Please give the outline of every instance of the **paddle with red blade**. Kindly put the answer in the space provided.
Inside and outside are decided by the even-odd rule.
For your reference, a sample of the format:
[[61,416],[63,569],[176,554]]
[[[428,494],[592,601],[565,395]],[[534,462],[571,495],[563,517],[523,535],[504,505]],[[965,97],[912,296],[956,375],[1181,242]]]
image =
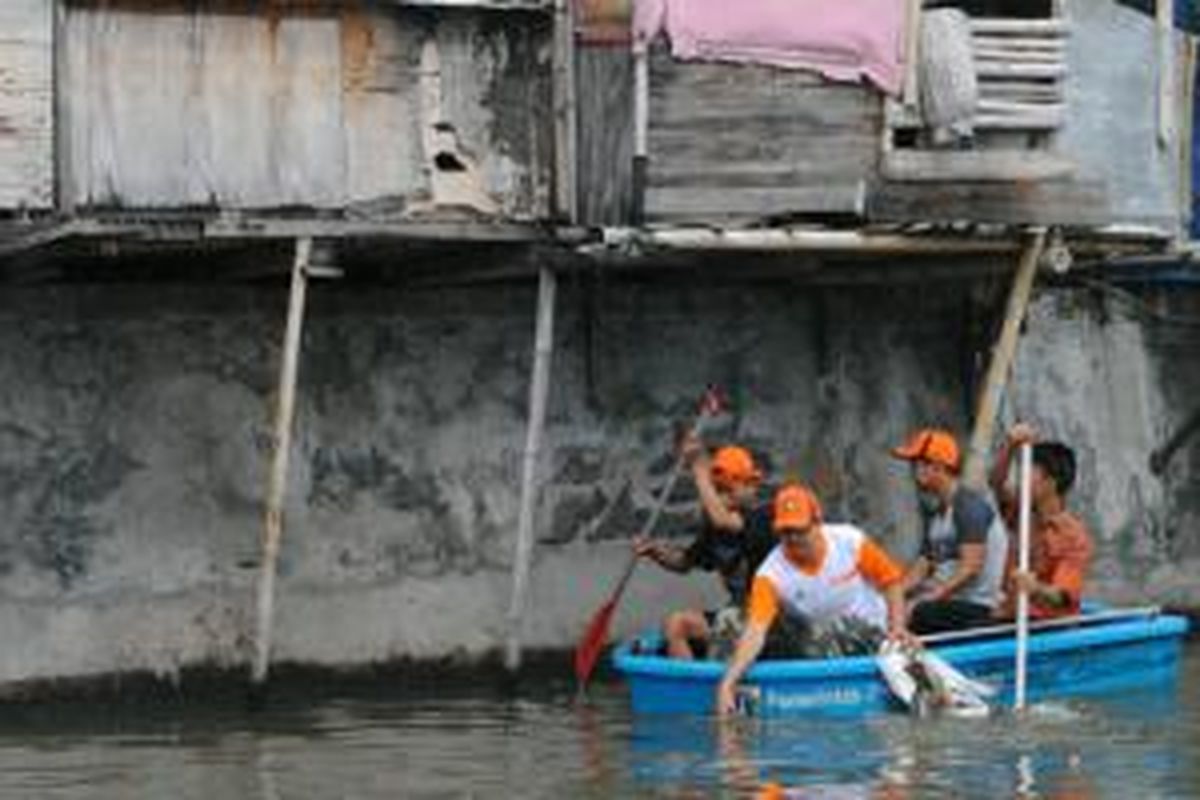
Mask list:
[[[575,673],[580,689],[585,686],[606,643],[613,615],[623,593],[638,564],[639,558],[635,553],[629,560],[614,590],[605,604],[593,615],[576,648],[574,656]],[[642,530],[641,536],[648,536],[652,531],[665,506],[683,466],[683,458],[679,457],[676,461],[666,482],[660,491],[649,516]],[[724,405],[716,388],[710,386],[702,396],[691,431],[698,434],[707,419],[719,413]]]

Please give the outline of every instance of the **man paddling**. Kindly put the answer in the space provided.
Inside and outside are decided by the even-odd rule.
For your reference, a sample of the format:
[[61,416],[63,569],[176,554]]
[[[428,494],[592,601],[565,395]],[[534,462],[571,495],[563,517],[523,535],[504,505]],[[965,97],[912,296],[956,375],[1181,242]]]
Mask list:
[[918,556],[904,575],[904,591],[915,599],[909,622],[912,632],[923,635],[991,624],[1000,605],[1008,545],[1008,537],[1002,519],[982,494],[964,486],[959,482],[960,454],[956,440],[949,432],[938,429],[923,429],[915,432],[905,444],[892,450],[892,456],[910,462],[925,524]]
[[746,598],[751,577],[775,544],[770,525],[770,508],[760,498],[762,474],[748,450],[739,446],[720,447],[710,456],[698,436],[690,432],[681,441],[680,454],[693,476],[704,518],[702,529],[687,548],[641,537],[634,538],[633,547],[636,555],[649,558],[671,572],[685,573],[695,569],[718,572],[729,595],[729,611],[710,612],[694,609],[672,612],[664,621],[664,632],[669,656],[688,660],[706,654],[713,640],[718,618],[734,627],[733,635],[725,637],[732,642],[740,625],[740,610]]
[[1001,616],[1013,619],[1017,592],[1023,589],[1029,593],[1031,619],[1044,619],[1079,614],[1083,587],[1093,554],[1092,539],[1083,522],[1066,508],[1066,496],[1073,486],[1076,473],[1074,450],[1061,442],[1039,441],[1037,431],[1029,424],[1017,424],[1009,432],[995,462],[991,476],[992,487],[1007,518],[1015,521],[1018,510],[1016,494],[1008,485],[1011,456],[1014,450],[1027,443],[1032,444],[1031,500],[1032,506],[1032,525],[1030,533],[1030,570],[1026,572],[1015,571],[1015,553],[1008,561],[1011,572],[1009,590]]
[[[804,486],[790,483],[779,490],[774,499],[773,527],[779,542],[757,571],[751,585],[746,624],[717,691],[717,712],[724,715],[736,710],[735,688],[740,679],[763,651],[773,625],[786,618],[803,619],[811,631],[830,630],[847,621],[874,630],[879,640],[885,636],[916,646],[906,627],[901,570],[878,545],[857,527],[847,524],[824,523],[818,499]],[[878,641],[866,643],[872,651]]]

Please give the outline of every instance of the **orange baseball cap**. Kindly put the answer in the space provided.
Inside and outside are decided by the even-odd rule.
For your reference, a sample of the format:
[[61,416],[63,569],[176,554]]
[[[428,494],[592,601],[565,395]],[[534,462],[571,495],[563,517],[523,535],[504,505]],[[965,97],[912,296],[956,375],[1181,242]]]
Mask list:
[[779,489],[774,498],[773,511],[773,530],[777,532],[787,529],[803,529],[822,519],[822,509],[815,495],[807,488],[800,484],[788,484]]
[[723,487],[761,481],[761,473],[757,467],[750,452],[744,448],[737,446],[726,446],[718,449],[713,455],[711,463],[711,472],[714,482]]
[[912,434],[904,445],[892,449],[891,453],[896,458],[912,461],[923,460],[941,464],[956,472],[959,468],[960,462],[959,447],[953,435],[942,429],[925,428],[919,430]]

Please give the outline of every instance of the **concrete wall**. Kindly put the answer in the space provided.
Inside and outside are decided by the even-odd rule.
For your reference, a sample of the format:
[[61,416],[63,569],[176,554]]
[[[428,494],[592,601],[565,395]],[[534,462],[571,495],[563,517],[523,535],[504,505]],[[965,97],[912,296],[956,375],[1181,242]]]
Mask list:
[[[241,664],[248,655],[270,412],[284,315],[285,289],[125,287],[11,289],[0,296],[0,634],[0,681],[140,668],[169,673],[188,663]],[[670,432],[708,381],[727,387],[736,406],[716,435],[734,436],[760,452],[776,476],[792,470],[819,486],[832,515],[854,518],[904,557],[915,547],[915,510],[906,470],[885,453],[911,426],[936,422],[964,428],[974,343],[969,287],[820,289],[790,283],[719,285],[704,275],[638,284],[563,281],[541,514],[527,638],[531,645],[568,648],[606,594],[628,551],[626,542],[668,468]],[[508,599],[535,299],[534,286],[420,291],[321,284],[312,291],[279,587],[276,656],[288,660],[335,665],[486,652],[499,643]],[[1200,602],[1200,585],[1188,578],[1200,564],[1200,443],[1181,453],[1163,483],[1149,476],[1144,458],[1200,395],[1196,363],[1200,328],[1141,323],[1125,302],[1060,290],[1040,297],[1025,345],[1012,406],[1076,443],[1083,458],[1078,503],[1101,539],[1097,587],[1110,597]],[[678,578],[644,567],[618,619],[619,633],[650,623],[666,608],[716,596],[711,577]],[[690,496],[681,490],[661,528],[685,536]],[[1177,292],[1172,313],[1200,316],[1200,297]]]

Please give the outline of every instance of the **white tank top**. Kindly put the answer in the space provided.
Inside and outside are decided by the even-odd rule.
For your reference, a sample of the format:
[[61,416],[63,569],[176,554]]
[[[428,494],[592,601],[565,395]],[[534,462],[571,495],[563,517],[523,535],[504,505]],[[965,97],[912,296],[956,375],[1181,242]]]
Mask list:
[[816,625],[824,625],[844,617],[854,617],[885,630],[887,622],[887,603],[878,591],[859,571],[859,552],[867,536],[854,525],[825,523],[820,527],[827,544],[824,562],[815,574],[807,574],[786,557],[782,544],[775,547],[755,574],[767,578],[775,588],[781,608],[786,613],[803,616]]

